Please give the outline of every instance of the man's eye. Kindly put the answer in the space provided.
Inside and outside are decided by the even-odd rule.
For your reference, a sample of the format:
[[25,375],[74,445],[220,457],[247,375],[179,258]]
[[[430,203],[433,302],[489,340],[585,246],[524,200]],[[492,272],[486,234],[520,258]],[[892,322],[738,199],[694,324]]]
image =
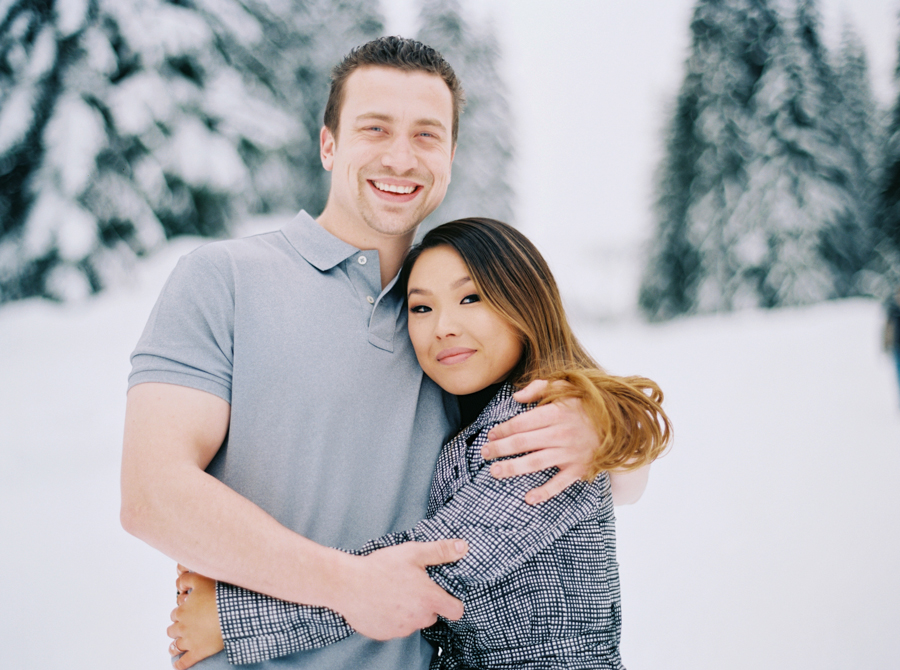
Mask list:
[[477,294],[472,294],[464,297],[460,304],[468,304],[478,302],[480,302],[480,296]]
[[431,311],[430,307],[423,305],[417,305],[409,307],[409,311],[413,313],[426,313]]

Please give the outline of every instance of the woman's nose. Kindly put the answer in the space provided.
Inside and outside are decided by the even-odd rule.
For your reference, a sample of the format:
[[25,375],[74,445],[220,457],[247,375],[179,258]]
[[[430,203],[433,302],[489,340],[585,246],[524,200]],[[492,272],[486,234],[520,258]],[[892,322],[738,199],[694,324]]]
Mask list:
[[460,334],[461,328],[457,318],[451,311],[444,311],[439,314],[436,326],[436,334],[438,338],[442,338],[456,336]]

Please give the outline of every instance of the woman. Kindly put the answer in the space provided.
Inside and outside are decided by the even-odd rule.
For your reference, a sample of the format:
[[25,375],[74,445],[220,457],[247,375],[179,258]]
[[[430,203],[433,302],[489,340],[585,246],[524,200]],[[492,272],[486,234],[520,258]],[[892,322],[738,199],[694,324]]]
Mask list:
[[[367,543],[358,554],[405,542],[464,537],[471,549],[456,563],[427,568],[435,582],[465,603],[465,613],[459,621],[442,620],[422,633],[438,647],[431,668],[619,668],[620,604],[613,507],[608,470],[634,470],[652,462],[666,447],[670,434],[668,420],[661,408],[662,394],[654,382],[640,377],[619,378],[606,375],[576,340],[567,321],[553,276],[536,248],[514,228],[490,219],[464,219],[439,226],[408,254],[399,278],[407,297],[409,334],[423,371],[445,390],[459,396],[464,429],[442,449],[436,466],[426,518],[409,531],[393,533]],[[328,609],[291,604],[185,572],[179,578],[179,607],[173,614],[171,654],[186,653],[175,666],[181,669],[221,649],[223,641],[231,663],[251,663],[329,644],[354,633],[340,616]],[[535,507],[524,503],[525,492],[550,480],[552,470],[509,479],[495,479],[480,452],[492,427],[530,408],[514,401],[512,393],[537,378],[558,382],[543,403],[566,397],[579,398],[605,439],[594,460],[590,480],[575,483],[561,494]]]

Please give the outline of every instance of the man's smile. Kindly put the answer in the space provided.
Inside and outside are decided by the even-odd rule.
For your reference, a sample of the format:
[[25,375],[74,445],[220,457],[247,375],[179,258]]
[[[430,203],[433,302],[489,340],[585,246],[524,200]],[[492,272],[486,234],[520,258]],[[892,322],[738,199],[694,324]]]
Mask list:
[[376,189],[380,191],[398,194],[410,194],[420,188],[418,185],[414,184],[407,185],[393,184],[382,181],[370,180]]

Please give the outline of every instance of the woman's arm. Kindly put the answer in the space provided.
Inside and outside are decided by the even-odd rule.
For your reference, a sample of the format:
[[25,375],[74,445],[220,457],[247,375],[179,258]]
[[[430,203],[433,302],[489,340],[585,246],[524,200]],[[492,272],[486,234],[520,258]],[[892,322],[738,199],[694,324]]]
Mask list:
[[[490,463],[483,461],[470,482],[454,493],[453,497],[430,518],[421,521],[407,534],[419,542],[443,536],[461,537],[469,543],[469,552],[456,563],[429,567],[428,572],[440,586],[462,600],[470,587],[495,580],[511,572],[552,544],[574,526],[595,514],[609,492],[605,474],[592,483],[579,481],[544,503],[530,506],[524,499],[524,493],[549,481],[556,472],[552,469],[508,479],[495,479],[490,472]],[[480,452],[480,438],[469,450]]]

